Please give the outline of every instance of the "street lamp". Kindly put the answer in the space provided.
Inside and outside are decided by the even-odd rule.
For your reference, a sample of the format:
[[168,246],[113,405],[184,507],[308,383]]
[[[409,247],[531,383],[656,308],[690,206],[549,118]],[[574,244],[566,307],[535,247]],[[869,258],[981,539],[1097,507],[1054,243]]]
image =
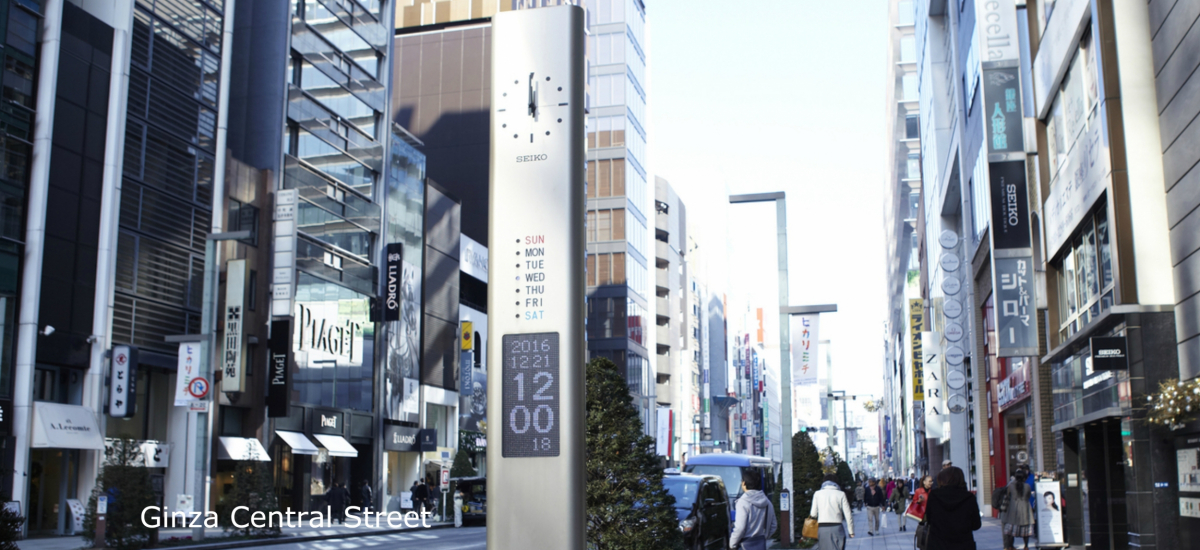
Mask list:
[[[847,395],[845,391],[841,390],[832,390],[827,393],[827,398],[833,400],[842,401],[843,405],[843,431],[848,431],[849,427],[847,417],[846,400],[857,400],[855,399],[861,395]],[[849,461],[849,453],[848,438],[844,436],[843,437],[845,460]],[[841,394],[840,396],[836,396],[833,394]],[[866,395],[862,395],[860,396],[870,397]]]
[[[775,202],[776,208],[778,260],[780,326],[780,350],[781,421],[783,437],[790,438],[782,446],[783,479],[784,489],[790,495],[794,494],[792,484],[792,448],[790,440],[792,434],[790,340],[790,315],[796,315],[838,311],[836,304],[801,306],[789,306],[788,285],[788,271],[786,221],[786,200],[784,192],[772,192],[751,194],[729,195],[729,204],[738,204],[764,202]],[[790,512],[782,512],[781,542],[785,545],[790,545],[792,540]]]

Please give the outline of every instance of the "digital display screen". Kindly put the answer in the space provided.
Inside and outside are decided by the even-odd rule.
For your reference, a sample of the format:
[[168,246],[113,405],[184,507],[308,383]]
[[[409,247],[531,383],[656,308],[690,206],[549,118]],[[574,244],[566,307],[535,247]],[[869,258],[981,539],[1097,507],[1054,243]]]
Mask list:
[[560,447],[559,426],[560,398],[559,333],[505,334],[502,339],[502,419],[503,424],[502,445],[502,457],[509,458],[558,456]]

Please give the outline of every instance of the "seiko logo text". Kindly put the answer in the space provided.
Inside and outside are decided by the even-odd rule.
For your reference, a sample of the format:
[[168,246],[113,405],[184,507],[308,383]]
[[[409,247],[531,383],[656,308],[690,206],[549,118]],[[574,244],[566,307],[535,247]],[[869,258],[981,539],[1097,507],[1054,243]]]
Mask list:
[[545,154],[540,154],[538,155],[532,155],[520,156],[516,157],[516,162],[520,163],[525,162],[534,162],[547,160],[548,156]]

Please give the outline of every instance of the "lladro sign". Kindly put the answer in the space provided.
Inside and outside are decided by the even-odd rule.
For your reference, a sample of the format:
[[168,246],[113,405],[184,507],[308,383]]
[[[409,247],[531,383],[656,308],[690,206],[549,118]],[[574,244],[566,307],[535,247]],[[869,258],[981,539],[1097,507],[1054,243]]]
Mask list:
[[385,276],[383,294],[384,312],[383,321],[399,321],[401,313],[402,293],[402,266],[403,262],[402,253],[403,243],[392,243],[385,246]]
[[[586,354],[583,335],[584,255],[585,158],[584,129],[584,11],[577,6],[564,5],[541,9],[498,13],[493,20],[491,106],[490,241],[488,245],[489,317],[489,341],[502,344],[488,348],[488,417],[501,428],[489,433],[487,492],[511,496],[512,503],[488,508],[488,548],[546,548],[584,550],[584,419],[583,366]],[[529,491],[529,479],[541,479],[558,489],[542,495]]]

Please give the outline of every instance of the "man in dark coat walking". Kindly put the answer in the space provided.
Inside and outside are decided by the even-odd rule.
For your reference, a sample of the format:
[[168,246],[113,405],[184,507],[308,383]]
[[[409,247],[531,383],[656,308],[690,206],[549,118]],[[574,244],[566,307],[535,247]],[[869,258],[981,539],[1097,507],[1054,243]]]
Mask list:
[[330,521],[331,525],[335,521],[345,524],[345,509],[347,505],[347,492],[340,483],[334,483],[333,487],[329,490],[326,496],[328,505],[330,508]]
[[423,514],[426,508],[429,495],[428,488],[423,480],[420,480],[413,492],[413,499],[414,507],[419,514]]

